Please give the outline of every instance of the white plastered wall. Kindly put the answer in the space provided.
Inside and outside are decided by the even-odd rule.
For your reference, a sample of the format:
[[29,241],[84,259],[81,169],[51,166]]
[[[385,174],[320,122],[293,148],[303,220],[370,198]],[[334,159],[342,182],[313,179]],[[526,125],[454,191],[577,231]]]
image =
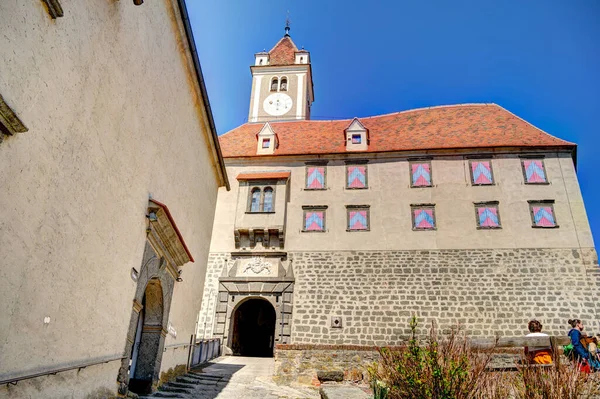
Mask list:
[[[368,190],[349,190],[345,188],[345,160],[332,156],[327,166],[327,190],[304,190],[305,178],[305,162],[289,158],[240,161],[228,160],[228,174],[231,180],[240,173],[274,170],[291,170],[290,187],[290,201],[287,206],[285,251],[352,250],[360,249],[377,250],[459,249],[468,248],[593,248],[591,233],[570,153],[544,153],[549,185],[524,185],[519,154],[495,154],[492,159],[494,177],[497,183],[492,186],[474,186],[470,185],[469,162],[464,156],[443,155],[432,159],[433,188],[410,188],[409,157],[386,158],[366,154],[359,159],[368,159]],[[220,190],[210,252],[234,251],[233,229],[234,212],[238,188],[235,181],[230,192]],[[560,227],[556,229],[534,229],[532,223],[527,200],[554,200],[556,218]],[[478,230],[476,226],[474,204],[481,201],[499,201],[502,230]],[[410,204],[436,203],[437,231],[412,231]],[[302,233],[302,205],[327,205],[327,233]],[[346,232],[346,205],[370,205],[370,232]]]
[[[63,1],[64,17],[52,21],[42,2],[0,1],[0,22],[4,28],[0,40],[0,92],[30,130],[6,139],[0,145],[0,207],[1,262],[0,275],[0,374],[7,376],[123,353],[136,283],[129,278],[132,266],[139,270],[145,243],[145,214],[149,196],[167,204],[196,262],[183,266],[183,283],[176,283],[169,319],[177,331],[177,338],[168,335],[162,361],[162,370],[187,362],[187,350],[170,349],[170,345],[189,343],[200,306],[218,184],[214,160],[209,149],[207,116],[195,82],[195,74],[186,49],[187,43],[181,29],[176,1],[148,1],[138,8],[130,1]],[[15,387],[0,387],[0,397],[10,389],[11,398],[37,391],[32,397],[71,397],[67,387],[75,384],[74,398],[103,387],[115,390],[119,362],[91,368],[97,372],[60,374],[40,382],[21,382]],[[50,317],[50,324],[44,324],[44,317]]]

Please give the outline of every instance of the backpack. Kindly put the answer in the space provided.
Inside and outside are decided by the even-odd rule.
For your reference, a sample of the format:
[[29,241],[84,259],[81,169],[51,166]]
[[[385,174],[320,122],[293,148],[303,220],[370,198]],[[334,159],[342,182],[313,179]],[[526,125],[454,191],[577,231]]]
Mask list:
[[574,344],[570,343],[567,345],[563,346],[563,352],[566,357],[570,359],[574,358],[573,357],[573,345]]

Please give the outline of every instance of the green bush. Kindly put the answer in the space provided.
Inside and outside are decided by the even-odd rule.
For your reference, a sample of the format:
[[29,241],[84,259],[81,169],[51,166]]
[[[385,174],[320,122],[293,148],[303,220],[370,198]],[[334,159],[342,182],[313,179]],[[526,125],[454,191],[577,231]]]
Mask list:
[[541,368],[526,364],[517,366],[518,372],[495,372],[485,371],[491,359],[494,348],[483,350],[477,350],[468,345],[468,340],[455,329],[446,335],[440,337],[432,326],[426,339],[421,342],[417,341],[417,319],[413,317],[410,324],[412,334],[408,343],[395,349],[379,348],[380,361],[368,367],[375,399],[565,399],[586,399],[597,398],[600,381],[600,373],[587,375],[580,372],[570,363],[564,362],[558,367]]

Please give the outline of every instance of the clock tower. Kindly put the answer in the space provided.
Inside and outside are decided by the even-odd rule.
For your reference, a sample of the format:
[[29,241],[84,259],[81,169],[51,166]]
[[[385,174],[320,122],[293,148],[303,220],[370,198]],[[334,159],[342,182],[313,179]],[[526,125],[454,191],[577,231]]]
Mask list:
[[310,119],[310,107],[314,100],[312,76],[310,60],[310,53],[303,49],[299,51],[289,35],[290,25],[286,25],[284,37],[268,52],[263,51],[255,54],[255,64],[251,66],[252,84],[248,122],[259,122],[291,120],[305,120]]

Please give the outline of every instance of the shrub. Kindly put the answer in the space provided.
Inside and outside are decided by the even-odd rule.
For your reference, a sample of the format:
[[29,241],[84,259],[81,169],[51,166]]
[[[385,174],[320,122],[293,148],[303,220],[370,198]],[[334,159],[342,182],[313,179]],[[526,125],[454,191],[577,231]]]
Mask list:
[[516,377],[511,381],[515,399],[588,399],[600,394],[600,378],[598,373],[589,375],[581,372],[571,363],[561,363],[558,367],[542,368],[526,365],[520,367]]
[[381,397],[391,399],[439,399],[504,398],[508,396],[485,370],[490,361],[491,350],[475,351],[468,345],[466,337],[459,334],[458,329],[453,329],[447,336],[439,337],[433,325],[423,346],[417,341],[417,320],[413,317],[410,324],[411,330],[411,338],[408,343],[396,349],[380,348],[379,352],[381,357],[380,363],[370,368],[371,380],[383,385],[387,391]]
[[525,364],[518,367],[518,372],[495,372],[485,371],[491,359],[494,348],[483,350],[474,349],[469,345],[466,337],[455,329],[446,335],[439,337],[433,325],[426,340],[420,343],[417,339],[417,320],[413,317],[410,324],[412,334],[409,342],[395,349],[379,348],[380,361],[368,368],[374,393],[374,399],[578,399],[589,399],[599,394],[600,374],[587,375],[579,372],[577,368],[566,362],[557,367],[542,368]]

